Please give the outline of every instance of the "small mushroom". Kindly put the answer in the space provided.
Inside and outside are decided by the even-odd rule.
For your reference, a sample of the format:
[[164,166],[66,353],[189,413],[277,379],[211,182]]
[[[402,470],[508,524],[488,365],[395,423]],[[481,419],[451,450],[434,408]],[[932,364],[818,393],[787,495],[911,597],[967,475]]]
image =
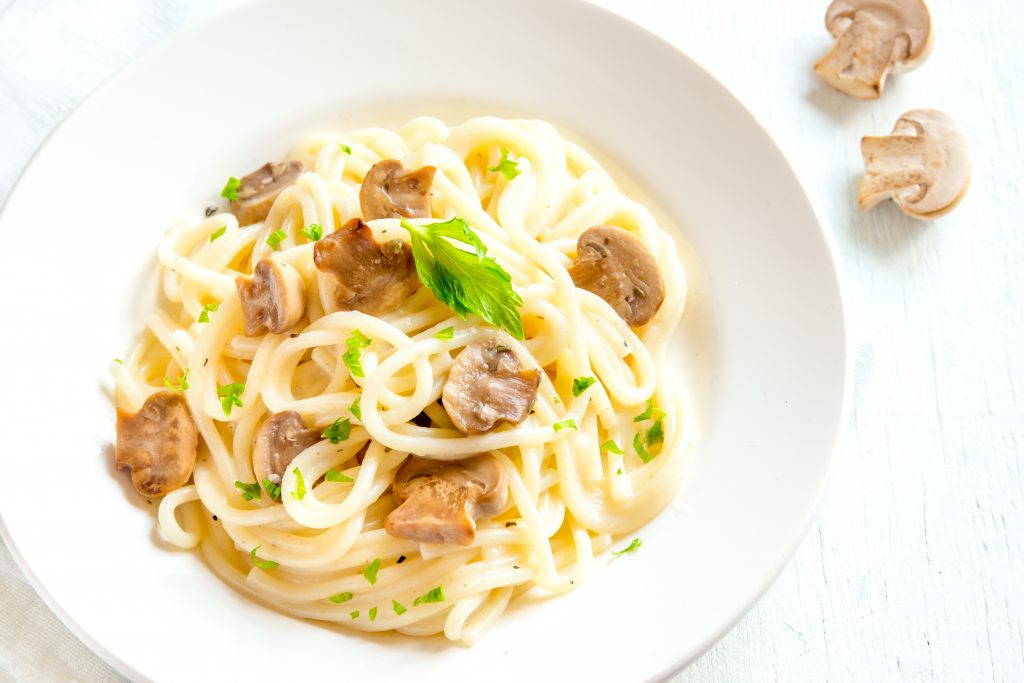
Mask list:
[[403,240],[396,239],[381,243],[376,242],[369,227],[358,218],[354,218],[335,232],[316,242],[314,249],[314,263],[319,270],[332,276],[337,282],[337,299],[340,306],[372,315],[381,315],[395,310],[420,286],[411,249]]
[[303,451],[321,440],[321,431],[314,429],[307,429],[299,413],[292,410],[274,414],[264,422],[257,433],[252,456],[253,468],[257,483],[261,483],[266,479],[278,485],[293,459]]
[[364,220],[371,220],[381,218],[424,218],[431,216],[430,193],[433,178],[436,171],[435,167],[427,166],[413,170],[404,169],[400,160],[388,159],[376,163],[365,176],[360,191],[360,204]]
[[577,287],[588,290],[605,300],[623,320],[632,326],[643,325],[655,316],[664,299],[664,282],[655,258],[643,243],[628,231],[614,226],[599,225],[583,232],[577,241],[577,254],[569,273]]
[[389,535],[422,543],[440,543],[470,545],[475,537],[477,519],[494,515],[501,511],[507,500],[507,481],[503,468],[494,456],[487,454],[460,460],[442,461],[412,456],[396,471],[392,492],[400,505],[386,517],[385,528]]
[[931,16],[923,0],[834,0],[827,10],[826,25],[837,41],[831,52],[815,65],[815,72],[826,82],[842,92],[863,99],[878,99],[881,95],[888,75],[911,71],[921,65],[928,57],[932,44]]
[[466,434],[479,434],[493,429],[497,422],[502,420],[515,424],[521,423],[526,417],[536,397],[541,377],[539,370],[522,371],[520,360],[513,350],[497,338],[475,343],[464,348],[455,359],[442,392],[442,404],[457,429]]
[[859,202],[862,209],[870,209],[884,199],[892,198],[903,211],[916,218],[928,219],[940,216],[954,209],[967,192],[972,174],[972,162],[967,138],[957,121],[945,113],[935,110],[915,110],[906,113],[898,120],[890,136],[863,138],[861,144],[865,167],[865,175],[860,184]]
[[243,313],[245,334],[251,337],[262,333],[266,330],[276,334],[283,333],[297,324],[305,312],[306,287],[298,270],[289,264],[264,257],[257,264],[251,277],[242,276],[236,277],[236,285]]
[[237,192],[237,200],[230,201],[230,208],[241,226],[257,223],[266,219],[274,202],[280,193],[295,182],[304,169],[303,162],[296,160],[284,162],[269,162],[241,179]]
[[192,418],[184,396],[174,391],[160,391],[148,397],[139,411],[135,413],[121,409],[117,409],[115,465],[118,469],[130,469],[132,482],[138,492],[147,497],[162,496],[184,485],[191,476],[198,449],[198,430]]

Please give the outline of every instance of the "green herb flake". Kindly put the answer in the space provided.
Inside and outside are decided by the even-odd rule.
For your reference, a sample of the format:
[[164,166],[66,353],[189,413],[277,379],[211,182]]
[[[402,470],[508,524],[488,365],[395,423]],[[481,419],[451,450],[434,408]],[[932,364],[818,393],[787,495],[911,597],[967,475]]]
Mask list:
[[573,419],[567,419],[562,421],[558,422],[553,425],[554,430],[556,433],[564,429],[577,429],[577,425]]
[[362,417],[360,404],[361,400],[361,396],[356,398],[353,402],[350,407],[350,413],[357,419],[361,421]]
[[617,551],[612,551],[612,556],[618,556],[638,550],[642,544],[642,540],[639,538],[634,538],[630,544],[625,548],[621,550]]
[[661,444],[664,440],[663,420],[659,417],[648,430],[645,435],[645,439],[647,446],[652,447],[656,445]]
[[358,618],[360,614],[359,610],[355,610],[349,613],[350,619],[354,619]]
[[633,448],[644,463],[649,463],[653,457],[645,447],[642,441],[642,432],[638,432],[634,437],[633,444]]
[[416,598],[413,603],[414,607],[424,603],[436,603],[445,601],[445,596],[443,586],[438,586],[427,593]]
[[305,228],[302,229],[302,233],[309,241],[314,242],[319,241],[323,236],[323,229],[321,225],[314,223]]
[[[438,300],[447,305],[464,320],[469,313],[475,313],[488,323],[505,330],[518,339],[524,339],[522,321],[518,310],[524,302],[513,288],[510,275],[492,257],[488,257],[486,247],[477,235],[463,219],[456,217],[448,221],[416,226],[402,218],[401,224],[411,235],[412,250],[419,280],[432,291]],[[472,247],[472,251],[463,250],[456,246],[456,242]]]
[[235,481],[234,484],[235,488],[241,490],[243,499],[248,501],[261,499],[261,494],[260,485],[257,483],[247,483],[239,481]]
[[392,601],[393,609],[396,615],[401,615],[403,614],[408,610],[402,605],[393,599]]
[[653,400],[648,399],[647,406],[645,411],[633,418],[634,423],[654,418],[655,419],[659,419],[665,415],[664,411],[654,406]]
[[518,162],[509,159],[509,150],[501,147],[500,152],[501,155],[499,163],[495,166],[486,169],[491,172],[500,172],[507,180],[511,180],[518,176],[521,172],[518,168]]
[[303,476],[299,468],[294,468],[293,470],[296,480],[295,490],[290,493],[294,500],[302,500],[306,494],[306,487]]
[[344,144],[339,141],[338,143],[337,143],[340,149],[346,154],[350,155],[352,154],[352,150],[350,146]]
[[601,450],[606,450],[612,453],[619,455],[623,455],[624,451],[618,445],[614,440],[608,440],[601,445]]
[[321,437],[327,439],[333,444],[337,444],[349,438],[351,429],[351,424],[349,418],[338,418],[328,427],[322,432]]
[[220,228],[213,233],[211,235],[209,239],[211,243],[215,241],[226,233],[226,225]]
[[231,201],[237,201],[238,197],[238,190],[241,184],[240,180],[234,176],[230,176],[221,192],[221,196]]
[[375,606],[369,610],[369,619],[371,622],[375,620],[378,612],[378,608]]
[[281,487],[268,479],[264,479],[262,483],[264,488],[272,500],[280,500],[281,492]]
[[198,318],[198,323],[210,323],[210,312],[216,312],[219,308],[219,303],[215,303],[205,304]]
[[186,367],[181,376],[172,382],[167,376],[163,377],[164,384],[170,389],[174,391],[185,392],[189,387],[188,380],[189,368]]
[[225,416],[230,416],[233,405],[242,408],[243,404],[240,397],[245,391],[245,383],[232,383],[234,384],[223,385],[218,388],[218,395],[221,399],[222,408]]
[[115,358],[114,361],[116,363],[120,365],[124,365],[124,361],[123,360],[119,358]]
[[364,578],[373,586],[377,580],[377,574],[382,562],[381,558],[377,557],[365,567],[363,574]]
[[330,596],[329,599],[332,603],[339,604],[350,600],[353,598],[353,594],[350,592],[343,592],[338,594]]
[[266,241],[267,245],[271,247],[271,249],[276,250],[280,249],[280,245],[287,237],[287,233],[282,229],[278,229],[269,235]]
[[572,391],[574,397],[578,397],[598,380],[594,377],[578,377],[573,380]]
[[452,339],[454,335],[454,329],[451,325],[437,332],[434,336],[439,339]]
[[361,378],[365,376],[361,363],[361,349],[370,346],[371,340],[364,335],[360,330],[355,329],[346,341],[346,345],[348,349],[343,355],[343,361],[353,377],[357,377]]
[[354,481],[352,478],[344,474],[333,468],[332,468],[325,474],[325,481],[331,482],[350,483]]
[[623,470],[622,468],[618,468],[616,473],[617,475],[621,475],[623,474]]
[[257,557],[256,552],[262,546],[255,546],[250,552],[250,557],[252,564],[256,567],[264,570],[268,570],[276,568],[279,566],[278,562],[271,560],[264,560]]

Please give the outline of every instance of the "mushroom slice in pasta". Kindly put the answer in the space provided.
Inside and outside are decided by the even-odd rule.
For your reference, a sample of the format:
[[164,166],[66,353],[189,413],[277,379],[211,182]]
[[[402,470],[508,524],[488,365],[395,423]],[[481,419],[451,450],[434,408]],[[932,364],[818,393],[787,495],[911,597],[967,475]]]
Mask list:
[[411,248],[399,238],[378,244],[369,227],[358,218],[354,218],[335,232],[316,242],[314,249],[314,263],[319,270],[332,276],[337,282],[337,299],[340,306],[346,309],[359,311],[371,315],[381,315],[397,309],[420,285]]
[[443,406],[457,429],[465,434],[476,434],[490,431],[500,420],[518,424],[525,419],[536,397],[541,377],[539,370],[522,371],[520,360],[514,351],[498,338],[466,346],[455,359],[442,392]]
[[147,497],[162,496],[184,485],[191,476],[198,448],[198,430],[191,416],[185,397],[180,393],[172,391],[160,391],[149,396],[136,414],[122,409],[117,409],[115,465],[118,469],[130,469],[132,482],[138,492]]
[[577,243],[577,255],[569,272],[576,286],[594,293],[606,301],[625,322],[632,326],[639,326],[648,322],[657,312],[665,298],[665,286],[656,258],[639,239],[626,230],[614,226],[600,225],[582,232]]
[[431,217],[430,192],[436,168],[428,165],[415,170],[405,169],[400,161],[393,159],[387,159],[377,163],[367,172],[360,189],[360,205],[364,220],[372,220],[380,218],[427,218]]
[[298,270],[289,264],[264,257],[257,264],[251,277],[239,276],[235,280],[243,314],[245,334],[250,337],[259,335],[267,330],[276,334],[286,332],[299,322],[305,311],[306,287]]
[[257,223],[266,219],[274,202],[280,193],[295,182],[304,169],[303,162],[296,160],[284,162],[268,162],[255,171],[243,177],[240,181],[237,191],[237,199],[230,201],[230,208],[241,226]]
[[475,540],[476,520],[497,514],[505,506],[507,499],[507,481],[503,468],[494,456],[487,454],[459,460],[442,461],[412,456],[396,472],[392,493],[401,504],[386,517],[385,527],[388,534],[422,543],[454,544],[469,545]]
[[278,485],[293,459],[303,451],[321,440],[320,430],[308,429],[299,413],[294,411],[287,411],[274,414],[262,424],[257,434],[252,457],[254,474],[258,483],[268,480]]

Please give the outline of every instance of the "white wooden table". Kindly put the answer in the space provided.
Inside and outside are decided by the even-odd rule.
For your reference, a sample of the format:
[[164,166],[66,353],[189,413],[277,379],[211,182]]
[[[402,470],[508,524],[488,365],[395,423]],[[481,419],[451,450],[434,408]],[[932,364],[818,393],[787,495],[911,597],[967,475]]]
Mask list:
[[[932,0],[938,32],[935,53],[921,70],[892,80],[881,102],[855,102],[814,82],[810,66],[831,45],[822,23],[828,0],[599,0],[676,44],[725,82],[775,134],[833,227],[845,268],[858,370],[855,405],[829,494],[817,521],[789,568],[742,624],[676,681],[1024,681],[1024,139],[1017,126],[1024,113],[1024,6],[1017,0]],[[95,87],[154,41],[238,0],[0,0],[0,201],[43,136]],[[971,137],[975,161],[974,185],[958,211],[933,223],[918,223],[887,205],[862,215],[855,205],[861,135],[887,133],[903,110],[938,107],[958,117]],[[0,681],[122,680],[66,632],[24,585],[6,550],[0,552]]]

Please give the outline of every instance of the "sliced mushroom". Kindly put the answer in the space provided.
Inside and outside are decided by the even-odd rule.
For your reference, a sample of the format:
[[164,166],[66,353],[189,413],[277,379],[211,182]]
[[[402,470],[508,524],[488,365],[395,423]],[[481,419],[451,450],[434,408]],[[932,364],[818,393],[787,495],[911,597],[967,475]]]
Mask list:
[[643,325],[655,316],[664,299],[664,282],[656,259],[642,242],[628,231],[614,226],[600,225],[584,231],[577,241],[577,254],[569,273],[577,287],[588,290],[605,300],[623,320],[632,326]]
[[455,359],[442,392],[443,406],[457,429],[465,434],[475,434],[490,431],[500,420],[518,424],[525,419],[536,397],[541,377],[538,369],[522,372],[520,360],[513,350],[496,338],[466,346]]
[[931,50],[932,36],[930,13],[923,0],[834,0],[827,10],[826,25],[837,41],[831,52],[815,65],[815,72],[826,82],[842,92],[863,99],[876,99],[881,96],[888,73],[897,74],[913,70],[924,62]]
[[507,500],[507,482],[503,468],[494,456],[487,454],[460,460],[440,461],[414,456],[408,459],[396,472],[392,492],[400,505],[386,517],[385,528],[389,535],[422,543],[453,543],[469,545],[475,540],[476,520],[496,514],[502,510]]
[[945,113],[935,110],[915,110],[906,113],[898,120],[891,135],[882,137],[863,137],[861,144],[866,173],[860,185],[859,200],[861,208],[870,209],[884,199],[892,198],[904,212],[916,218],[925,219],[937,217],[954,209],[967,192],[972,174],[972,164],[968,141],[957,121]]
[[304,169],[303,162],[296,160],[284,162],[269,162],[241,179],[237,192],[237,199],[230,202],[231,211],[237,218],[240,225],[244,226],[260,222],[266,219],[274,202],[280,193],[295,182]]
[[184,485],[191,476],[198,449],[198,430],[192,418],[183,394],[171,391],[161,391],[149,396],[137,413],[117,409],[115,465],[118,469],[130,469],[133,484],[139,493],[148,497],[162,496]]
[[372,315],[381,315],[395,310],[420,286],[411,249],[403,240],[395,239],[380,244],[376,241],[369,227],[358,218],[354,218],[335,232],[316,242],[314,249],[314,263],[319,270],[332,276],[337,282],[337,299],[340,306]]
[[257,483],[262,483],[266,479],[278,485],[293,459],[303,451],[321,440],[321,431],[314,429],[308,429],[299,414],[293,410],[274,414],[264,422],[257,433],[252,456],[253,468]]
[[379,162],[372,167],[364,178],[360,191],[360,204],[364,220],[372,220],[380,218],[424,218],[431,216],[430,193],[433,178],[436,171],[435,167],[427,166],[412,170],[404,169],[400,160],[388,159]]
[[257,264],[251,277],[242,276],[236,277],[236,285],[243,313],[245,334],[251,338],[268,330],[273,333],[280,334],[294,327],[302,317],[305,311],[306,287],[298,270],[289,264],[264,257]]

